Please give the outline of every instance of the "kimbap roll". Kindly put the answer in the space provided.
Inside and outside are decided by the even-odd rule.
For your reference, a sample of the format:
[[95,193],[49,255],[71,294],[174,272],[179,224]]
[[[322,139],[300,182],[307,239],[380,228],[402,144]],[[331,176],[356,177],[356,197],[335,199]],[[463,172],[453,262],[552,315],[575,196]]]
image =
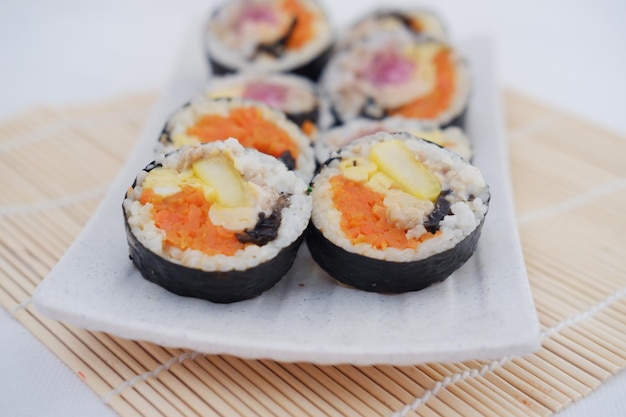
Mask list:
[[235,0],[226,2],[216,9],[208,21],[205,36],[207,55],[214,74],[218,75],[235,72],[252,71],[268,73],[273,72],[291,72],[316,80],[327,60],[333,44],[333,36],[329,20],[325,12],[316,0]]
[[317,138],[314,145],[317,162],[321,164],[329,158],[331,153],[362,137],[379,131],[390,132],[407,132],[419,137],[430,141],[454,151],[464,158],[471,161],[472,155],[471,143],[464,131],[458,127],[452,126],[441,128],[431,122],[391,117],[380,120],[362,119],[354,119],[343,125],[332,128],[322,132]]
[[236,139],[245,147],[254,148],[278,159],[308,182],[312,178],[315,168],[314,153],[309,139],[293,122],[286,118],[285,114],[260,102],[238,98],[228,99],[212,99],[205,97],[200,97],[188,103],[173,114],[166,123],[159,140],[162,152],[167,153],[181,146],[223,140],[232,137]]
[[319,129],[325,126],[324,119],[328,123],[329,118],[326,109],[319,97],[315,83],[303,77],[291,74],[265,74],[244,73],[240,74],[212,77],[206,89],[206,94],[209,98],[236,97],[252,100],[260,101],[273,108],[282,111],[291,120],[299,126],[304,133],[311,138],[315,137]]
[[276,284],[288,271],[294,260],[310,217],[311,199],[307,192],[308,185],[274,158],[252,149],[244,148],[234,139],[223,141],[187,146],[157,159],[140,172],[124,197],[123,208],[130,258],[144,278],[157,284],[178,295],[200,298],[219,303],[228,303],[256,297]]
[[331,276],[350,287],[373,292],[396,293],[420,290],[434,283],[443,281],[468,260],[476,248],[488,208],[490,196],[488,188],[479,170],[454,152],[406,133],[379,132],[353,142],[335,153],[323,166],[312,182],[313,212],[306,239],[312,258]]
[[469,100],[471,79],[467,63],[451,45],[425,37],[415,36],[404,33],[384,34],[357,42],[333,55],[324,71],[320,81],[321,90],[330,102],[331,111],[335,118],[335,124],[341,124],[356,118],[381,119],[387,117],[400,117],[430,121],[442,126],[455,125],[463,127],[464,116]]
[[379,8],[368,13],[353,24],[342,34],[337,43],[338,48],[342,48],[360,40],[378,36],[382,33],[387,32],[396,32],[400,31],[415,34],[424,35],[436,40],[447,42],[447,36],[445,27],[440,17],[432,11],[419,8]]

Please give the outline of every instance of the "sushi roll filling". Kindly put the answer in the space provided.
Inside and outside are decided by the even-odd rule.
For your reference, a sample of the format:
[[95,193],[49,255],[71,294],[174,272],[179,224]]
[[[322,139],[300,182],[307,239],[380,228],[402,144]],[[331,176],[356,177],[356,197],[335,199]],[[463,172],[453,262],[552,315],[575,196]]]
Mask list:
[[[438,223],[450,210],[450,205],[445,198],[448,192],[442,192],[440,183],[425,166],[413,157],[410,150],[400,141],[395,140],[372,145],[369,158],[352,157],[341,160],[338,165],[340,173],[329,178],[332,203],[341,215],[340,225],[343,233],[353,244],[366,243],[379,250],[385,250],[389,247],[400,249],[416,249],[421,242],[435,236],[438,230]],[[421,225],[429,225],[428,230]]]
[[449,123],[463,111],[469,92],[469,74],[464,62],[450,45],[422,37],[402,36],[398,34],[360,41],[337,53],[329,63],[322,78],[321,88],[329,98],[336,123],[340,124],[358,118],[365,118],[377,120],[389,117],[400,117],[410,119],[432,120],[442,125]]
[[440,226],[440,222],[448,215],[453,215],[450,202],[444,197],[451,192],[450,190],[446,190],[442,192],[435,202],[433,209],[427,216],[423,224],[427,232],[433,234],[439,230]]
[[356,50],[354,54],[356,62],[346,63],[354,68],[354,78],[341,88],[341,94],[348,100],[346,104],[355,115],[376,118],[380,118],[395,115],[414,118],[434,118],[450,106],[455,88],[455,75],[449,49],[437,43],[429,43],[420,45],[391,46],[374,51]]
[[242,75],[239,80],[235,77],[230,79],[224,78],[225,87],[219,88],[214,88],[207,93],[210,98],[231,98],[235,97],[262,102],[270,107],[282,111],[310,137],[317,132],[316,124],[319,118],[319,110],[318,99],[314,92],[314,87],[294,80],[290,85],[290,79],[251,77],[246,80]]
[[449,50],[445,48],[441,48],[432,58],[431,65],[433,65],[435,75],[433,85],[430,90],[407,103],[396,107],[389,110],[388,114],[391,116],[402,116],[412,118],[435,118],[442,112],[451,105],[456,87],[455,72]]
[[288,205],[288,198],[283,195],[268,217],[264,212],[259,212],[258,216],[258,220],[253,230],[246,229],[241,233],[236,234],[237,239],[242,243],[251,243],[262,246],[276,239],[281,222],[281,209]]
[[288,90],[286,86],[258,80],[245,86],[244,90],[241,95],[244,98],[261,101],[270,106],[275,108],[282,109],[288,97]]
[[[407,223],[400,211],[405,210],[424,215],[431,209],[432,203],[411,198],[408,194],[398,190],[387,194],[375,191],[364,183],[347,179],[343,176],[339,175],[330,179],[333,205],[341,214],[340,226],[344,234],[354,244],[365,243],[379,250],[385,250],[389,247],[400,249],[416,249],[420,243],[435,236],[436,231],[415,234],[407,233],[408,229],[417,226]],[[389,207],[389,202],[405,200],[408,204],[402,209]]]
[[190,144],[211,142],[234,137],[245,147],[254,148],[266,154],[272,155],[283,162],[290,169],[296,169],[296,163],[299,153],[298,145],[292,140],[288,133],[271,121],[266,119],[259,109],[252,107],[234,108],[228,115],[214,114],[202,115],[194,124],[186,129],[186,134],[173,135],[172,139],[174,146],[178,147]]
[[280,1],[245,1],[236,7],[224,8],[222,21],[216,20],[222,40],[227,47],[241,51],[248,60],[254,60],[259,58],[276,59],[287,51],[300,48],[307,44],[314,36],[313,23],[316,17],[314,13],[297,0],[282,0]]
[[[139,202],[149,208],[155,227],[164,233],[163,245],[183,250],[194,249],[209,255],[221,254],[231,256],[251,244],[263,246],[276,238],[281,222],[281,210],[289,205],[289,196],[268,191],[250,182],[246,182],[234,168],[228,158],[218,156],[197,161],[188,169],[178,172],[174,169],[157,166],[148,172],[143,182]],[[212,175],[214,179],[207,181],[206,175]],[[209,168],[204,163],[212,164]]]
[[319,118],[318,109],[318,101],[313,92],[288,86],[288,85],[270,81],[258,80],[247,85],[242,93],[242,97],[247,99],[261,101],[271,107],[281,110],[303,130],[307,134],[314,133],[310,130],[315,130],[315,124]]

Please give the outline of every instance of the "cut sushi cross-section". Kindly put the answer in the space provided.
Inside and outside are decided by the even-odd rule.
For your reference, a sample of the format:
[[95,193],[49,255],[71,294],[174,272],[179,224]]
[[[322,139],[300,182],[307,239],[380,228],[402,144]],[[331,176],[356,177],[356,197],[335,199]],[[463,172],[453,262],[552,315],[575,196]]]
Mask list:
[[275,285],[286,273],[294,261],[310,217],[311,201],[305,182],[276,159],[252,149],[245,148],[233,138],[223,141],[187,146],[161,156],[146,166],[126,193],[123,206],[130,258],[145,278],[179,295],[197,297],[216,302],[232,302],[255,297]]
[[[324,163],[312,182],[313,209],[307,235],[307,245],[312,256],[319,266],[336,279],[347,285],[363,290],[390,293],[416,291],[445,279],[468,260],[476,248],[490,199],[489,189],[479,170],[456,153],[405,132],[391,133],[379,132],[362,138],[342,148]],[[370,173],[370,165],[374,165],[378,168]]]
[[300,48],[312,39],[314,34],[312,26],[316,17],[314,13],[298,0],[282,0],[284,1],[260,2],[249,2],[241,4],[240,10],[232,23],[231,34],[224,39],[230,41],[230,47],[244,47],[245,43],[257,42],[256,50],[252,50],[248,58],[253,59],[258,55],[268,55],[275,58],[286,50]]
[[327,15],[316,0],[232,0],[225,3],[211,13],[206,32],[206,51],[214,74],[234,73],[244,71],[263,73],[292,72],[304,75],[312,79],[317,78],[330,53],[333,40],[332,31]]
[[384,36],[367,38],[333,54],[323,73],[319,87],[328,100],[338,122],[343,123],[359,118],[366,118],[379,120],[388,117],[427,120],[442,126],[459,125],[468,101],[471,81],[467,65],[460,55],[448,44],[406,34],[388,35]]
[[399,184],[404,191],[419,198],[426,199],[434,202],[441,193],[441,186],[437,180],[429,170],[413,156],[411,152],[401,141],[395,140],[380,142],[372,146],[370,157],[373,162],[377,164],[378,169]]

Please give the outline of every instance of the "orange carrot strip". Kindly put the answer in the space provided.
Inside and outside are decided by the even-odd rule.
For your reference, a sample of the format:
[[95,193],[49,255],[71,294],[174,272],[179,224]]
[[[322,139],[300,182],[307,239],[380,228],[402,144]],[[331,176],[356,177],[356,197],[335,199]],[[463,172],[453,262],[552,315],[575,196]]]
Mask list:
[[301,47],[309,41],[314,35],[313,30],[314,14],[308,10],[297,0],[285,0],[282,5],[282,8],[288,13],[294,16],[296,23],[285,45],[287,49],[295,49]]
[[426,233],[418,238],[407,238],[405,231],[388,222],[386,215],[386,209],[383,204],[384,195],[374,191],[363,184],[347,179],[340,174],[329,179],[332,190],[332,200],[336,209],[341,212],[340,226],[345,235],[355,244],[364,242],[377,249],[383,250],[389,247],[400,249],[415,249],[423,241],[435,235]]
[[264,118],[260,109],[248,107],[233,109],[228,116],[212,115],[202,116],[195,125],[187,129],[187,134],[197,137],[202,142],[209,142],[226,139],[230,137],[236,138],[244,147],[253,148],[278,158],[287,150],[295,160],[298,156],[298,147],[286,132],[278,127],[273,123]]
[[311,121],[307,119],[308,120],[305,120],[301,126],[301,130],[308,136],[310,137],[314,135],[317,131],[317,128],[315,124]]
[[140,201],[143,205],[148,202],[153,203],[152,215],[157,227],[166,233],[165,243],[183,250],[190,249],[198,250],[208,255],[223,254],[229,256],[234,255],[237,250],[243,249],[246,245],[238,241],[234,232],[212,224],[208,215],[210,204],[205,198],[202,189],[188,186],[184,186],[180,192],[164,197],[154,193],[152,189],[143,189]]
[[418,18],[414,18],[410,20],[410,26],[413,31],[417,33],[420,33],[424,31],[424,30],[423,26],[421,22]]

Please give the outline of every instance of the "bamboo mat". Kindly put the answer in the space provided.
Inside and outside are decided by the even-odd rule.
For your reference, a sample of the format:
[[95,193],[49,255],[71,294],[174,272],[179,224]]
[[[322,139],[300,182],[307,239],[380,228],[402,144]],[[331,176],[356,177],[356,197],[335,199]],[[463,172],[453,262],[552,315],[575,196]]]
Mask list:
[[245,360],[224,355],[206,355],[118,338],[104,333],[90,332],[41,317],[29,302],[34,289],[72,242],[99,202],[135,140],[156,98],[150,94],[122,98],[108,103],[70,108],[41,108],[0,124],[0,304],[65,362],[88,385],[121,416],[362,416],[548,416],[590,393],[613,374],[626,367],[626,263],[623,257],[626,246],[626,165],[622,162],[626,151],[626,139],[510,91],[505,96],[512,181],[525,260],[543,332],[542,347],[527,357],[502,358],[492,362],[435,363],[404,367],[315,366],[311,364]]

